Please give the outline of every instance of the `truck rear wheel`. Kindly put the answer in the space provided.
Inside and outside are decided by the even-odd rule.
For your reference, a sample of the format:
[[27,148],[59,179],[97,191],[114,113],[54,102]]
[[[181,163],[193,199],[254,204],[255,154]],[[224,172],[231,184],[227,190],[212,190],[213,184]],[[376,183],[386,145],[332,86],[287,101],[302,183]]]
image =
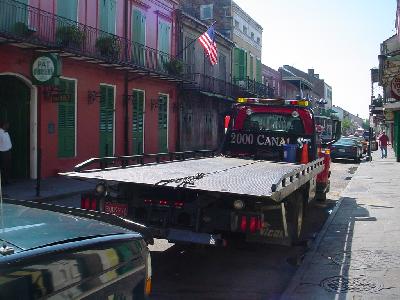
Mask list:
[[292,245],[298,243],[303,239],[304,223],[305,203],[303,194],[299,192],[290,195],[286,207],[287,211],[286,214],[286,218],[288,230],[289,237]]

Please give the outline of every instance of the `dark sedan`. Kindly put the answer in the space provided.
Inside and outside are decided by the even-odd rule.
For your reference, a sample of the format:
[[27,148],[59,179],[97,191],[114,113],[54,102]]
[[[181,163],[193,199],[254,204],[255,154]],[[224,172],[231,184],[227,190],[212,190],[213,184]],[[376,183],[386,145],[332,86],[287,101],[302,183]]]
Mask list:
[[357,164],[360,160],[361,155],[362,157],[362,149],[361,149],[358,141],[352,138],[341,138],[331,146],[331,158],[334,159],[342,158],[347,159],[353,159]]
[[152,243],[152,238],[148,235],[147,228],[138,224],[108,214],[25,201],[15,201],[10,200],[1,204],[2,218],[0,233],[0,299],[45,299],[49,298],[64,299],[144,299],[150,293],[151,279],[151,262],[150,255],[146,242]]

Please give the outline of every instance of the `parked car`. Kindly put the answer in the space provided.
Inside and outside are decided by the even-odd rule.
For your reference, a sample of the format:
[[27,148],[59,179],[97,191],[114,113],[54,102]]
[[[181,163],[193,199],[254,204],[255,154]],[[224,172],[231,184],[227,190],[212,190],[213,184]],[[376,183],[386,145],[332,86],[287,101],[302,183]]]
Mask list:
[[361,152],[362,154],[366,154],[368,150],[368,142],[361,136],[352,136],[351,138],[355,140],[359,143],[360,146],[362,151]]
[[152,239],[147,228],[116,216],[98,212],[26,201],[7,200],[2,206],[3,212],[2,229],[0,229],[0,239],[2,243],[0,250],[0,299],[40,299],[44,298],[71,299],[143,299],[150,293],[151,285],[151,259],[147,243],[152,243]]
[[362,155],[362,147],[361,147],[359,142],[355,139],[350,137],[342,137],[336,142],[331,146],[331,156],[332,160],[340,158],[350,159],[354,159],[357,163],[359,162]]

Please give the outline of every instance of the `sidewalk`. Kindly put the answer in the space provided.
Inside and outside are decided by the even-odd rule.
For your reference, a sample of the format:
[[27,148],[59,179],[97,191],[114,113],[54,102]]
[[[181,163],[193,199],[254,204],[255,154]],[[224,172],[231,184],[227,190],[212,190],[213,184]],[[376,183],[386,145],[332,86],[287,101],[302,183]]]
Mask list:
[[41,180],[39,197],[36,196],[36,180],[19,180],[8,185],[2,186],[3,196],[7,198],[22,200],[34,200],[39,201],[50,200],[54,200],[79,194],[86,191],[93,190],[95,186],[93,182],[77,180],[59,176],[43,179]]
[[388,159],[380,159],[380,151],[373,152],[373,162],[361,163],[355,175],[343,193],[341,199],[321,231],[312,247],[281,298],[285,299],[400,299],[400,163],[396,162],[392,149],[388,149]]

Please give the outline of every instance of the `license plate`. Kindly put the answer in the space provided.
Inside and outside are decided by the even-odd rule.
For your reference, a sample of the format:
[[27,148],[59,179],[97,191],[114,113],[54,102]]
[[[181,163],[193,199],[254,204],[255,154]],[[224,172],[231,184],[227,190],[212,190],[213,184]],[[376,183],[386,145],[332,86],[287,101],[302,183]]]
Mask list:
[[128,215],[128,205],[126,204],[116,203],[106,202],[104,207],[104,211],[107,213],[113,214],[118,216],[125,217]]
[[344,149],[339,149],[339,152],[346,152],[346,150]]

